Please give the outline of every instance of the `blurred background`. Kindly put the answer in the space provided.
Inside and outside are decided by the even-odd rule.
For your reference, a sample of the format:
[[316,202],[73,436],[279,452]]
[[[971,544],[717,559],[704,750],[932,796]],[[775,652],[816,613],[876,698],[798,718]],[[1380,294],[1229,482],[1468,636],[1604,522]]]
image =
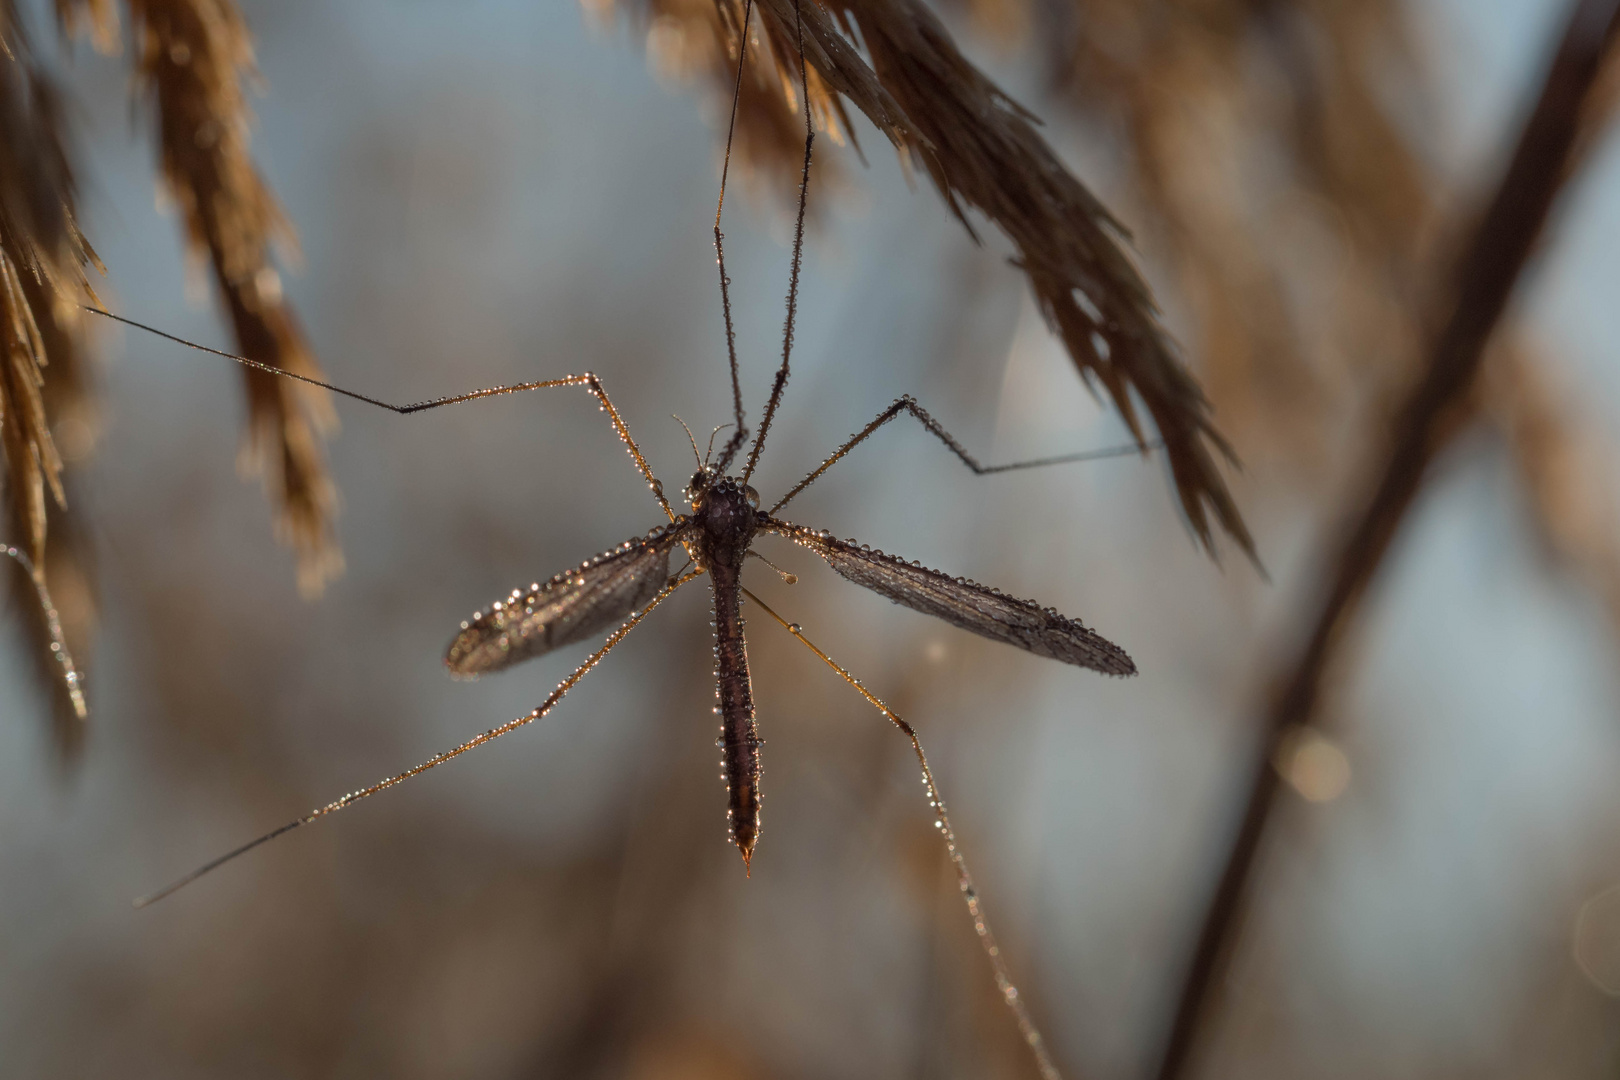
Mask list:
[[[402,417],[343,401],[329,454],[348,571],[307,602],[257,486],[236,474],[243,408],[231,366],[136,332],[94,329],[94,430],[60,432],[94,579],[58,589],[64,610],[97,598],[87,737],[64,750],[13,603],[0,634],[0,1071],[8,1076],[1023,1077],[1034,1071],[972,934],[903,738],[798,644],[756,615],[749,640],[764,747],[765,826],[750,880],[728,839],[715,760],[708,590],[693,585],[658,610],[545,721],[261,850],[146,911],[128,901],[248,838],[534,707],[589,651],[579,646],[476,683],[451,682],[439,659],[459,621],[494,598],[648,529],[661,515],[586,394],[555,390]],[[1561,0],[969,0],[938,8],[966,53],[1044,120],[1044,134],[1134,233],[1141,265],[1244,468],[1231,476],[1270,580],[1230,544],[1214,562],[1190,538],[1159,461],[1130,458],[979,479],[913,425],[893,424],[795,502],[790,517],[1057,606],[1130,650],[1142,674],[1115,681],[977,639],[861,591],[789,544],[761,542],[797,585],[759,568],[749,584],[919,728],[1008,960],[1066,1075],[1123,1079],[1151,1070],[1238,806],[1271,681],[1292,654],[1324,544],[1414,369],[1426,291],[1501,170],[1569,10]],[[1267,841],[1233,960],[1207,1015],[1197,1072],[1249,1076],[1613,1076],[1620,1058],[1620,689],[1615,678],[1620,589],[1611,475],[1620,423],[1620,145],[1593,141],[1489,359],[1476,421],[1444,455],[1375,584],[1318,720],[1277,758],[1288,788]],[[703,431],[730,418],[711,230],[725,102],[670,63],[669,25],[556,3],[242,0],[264,79],[252,149],[302,238],[302,266],[281,279],[332,382],[397,402],[593,369],[669,490],[694,468],[676,413]],[[980,247],[859,119],[868,164],[820,140],[793,378],[755,483],[770,501],[900,393],[913,393],[975,453],[999,461],[1126,442],[1120,418],[1087,394],[992,228]],[[109,270],[95,286],[112,309],[198,341],[233,347],[154,190],[150,128],[131,120],[128,61],[56,46],[42,4],[23,7],[67,94],[85,229]],[[779,350],[793,190],[776,172],[744,166],[725,219],[746,402],[757,418]]]

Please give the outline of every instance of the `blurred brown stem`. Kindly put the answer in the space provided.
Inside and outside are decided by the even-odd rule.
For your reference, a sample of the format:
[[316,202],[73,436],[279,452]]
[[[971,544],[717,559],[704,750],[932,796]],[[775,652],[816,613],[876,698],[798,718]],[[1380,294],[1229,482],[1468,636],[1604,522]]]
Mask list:
[[1579,0],[1510,165],[1457,270],[1441,332],[1433,341],[1425,373],[1394,420],[1377,486],[1334,557],[1328,587],[1317,602],[1307,643],[1288,673],[1268,715],[1244,812],[1204,919],[1157,1072],[1159,1080],[1172,1080],[1186,1073],[1198,1031],[1242,913],[1247,885],[1281,780],[1270,762],[1279,737],[1293,726],[1308,724],[1316,707],[1323,676],[1403,518],[1421,488],[1428,465],[1461,426],[1484,351],[1564,183],[1588,97],[1620,27],[1620,0]]

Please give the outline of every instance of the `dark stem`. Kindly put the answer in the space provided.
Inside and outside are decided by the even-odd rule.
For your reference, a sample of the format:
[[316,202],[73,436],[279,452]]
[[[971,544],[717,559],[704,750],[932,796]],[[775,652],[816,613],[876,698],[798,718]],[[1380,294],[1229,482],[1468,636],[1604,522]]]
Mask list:
[[1244,812],[1204,919],[1156,1075],[1162,1080],[1178,1078],[1186,1073],[1199,1030],[1241,918],[1247,885],[1281,781],[1270,762],[1280,736],[1293,726],[1308,724],[1317,704],[1324,675],[1405,514],[1421,488],[1428,465],[1466,420],[1468,397],[1488,341],[1535,246],[1565,179],[1586,101],[1620,26],[1620,0],[1579,0],[1510,165],[1458,268],[1443,328],[1432,344],[1425,373],[1394,421],[1378,485],[1336,553],[1329,586],[1317,602],[1305,648],[1288,673],[1266,719]]

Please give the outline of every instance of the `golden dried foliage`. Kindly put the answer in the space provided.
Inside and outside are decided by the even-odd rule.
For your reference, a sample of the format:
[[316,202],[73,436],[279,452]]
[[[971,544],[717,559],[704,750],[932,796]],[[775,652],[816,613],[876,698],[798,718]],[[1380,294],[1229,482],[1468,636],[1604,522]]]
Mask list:
[[[742,7],[730,7],[707,0],[646,0],[630,14],[644,26],[649,63],[663,80],[681,84],[707,80],[715,101],[728,109],[734,92],[738,87],[736,67]],[[793,51],[780,52],[782,41],[759,41],[757,21],[740,86],[736,140],[742,159],[773,174],[772,191],[796,187],[802,166],[804,130],[796,111],[800,91]],[[809,96],[817,124],[841,143],[849,131],[848,119],[838,98],[829,93],[818,72],[809,70]],[[587,7],[599,16],[612,14],[586,0]],[[813,167],[824,170],[826,162],[818,160]]]
[[[96,430],[82,358],[82,304],[97,304],[84,270],[97,259],[76,225],[74,188],[56,93],[30,49],[11,0],[0,0],[0,383],[0,447],[5,465],[9,526],[32,567],[32,582],[16,593],[36,625],[31,635],[40,669],[57,688],[58,720],[82,718],[82,697],[61,677],[60,646],[36,600],[49,580],[69,651],[83,654],[96,622],[93,580],[79,524],[69,517],[58,438],[65,431],[75,457],[87,455]],[[193,256],[208,258],[242,353],[291,372],[320,374],[286,303],[270,255],[272,238],[292,245],[292,232],[248,155],[248,113],[241,82],[253,74],[251,41],[231,0],[128,0],[138,42],[136,69],[156,104],[164,189],[183,214]],[[300,553],[300,585],[312,593],[343,565],[331,530],[337,495],[325,471],[318,434],[333,421],[329,404],[318,391],[258,372],[246,371],[251,423],[243,460],[260,469],[279,510],[279,531]],[[117,52],[119,19],[112,0],[55,0],[55,13],[64,36],[87,35],[100,52]],[[58,722],[59,743],[68,748],[78,740],[74,724]]]
[[[271,240],[292,248],[293,232],[248,154],[250,115],[241,83],[254,74],[252,42],[241,16],[230,0],[128,0],[137,42],[136,71],[156,103],[162,176],[165,190],[181,211],[193,255],[207,255],[242,355],[300,375],[320,378],[319,369],[281,292],[280,278],[271,261]],[[343,567],[333,528],[337,494],[326,472],[319,436],[336,422],[324,392],[258,371],[245,370],[251,422],[243,461],[263,474],[266,487],[279,507],[278,532],[298,551],[300,587],[312,594]]]
[[55,0],[55,8],[59,26],[64,36],[71,40],[82,34],[88,38],[97,51],[107,55],[117,54],[120,47],[118,18],[114,0]]
[[59,104],[52,84],[37,64],[11,2],[0,4],[0,449],[5,465],[8,531],[28,556],[33,581],[12,587],[18,609],[36,623],[31,634],[37,669],[54,692],[57,745],[66,752],[77,745],[84,705],[76,683],[62,682],[63,660],[39,603],[47,578],[72,579],[86,586],[72,591],[76,601],[66,620],[71,645],[81,646],[95,619],[88,572],[73,545],[49,544],[51,519],[68,526],[62,458],[53,435],[53,421],[64,415],[86,416],[85,381],[78,341],[82,302],[93,299],[84,268],[96,258],[76,225],[73,177],[64,148]]
[[[1229,448],[1213,427],[1208,401],[1161,328],[1151,294],[1121,246],[1126,231],[1071,173],[1037,131],[1034,118],[964,58],[938,18],[919,0],[803,0],[804,49],[810,73],[812,105],[825,125],[835,118],[848,131],[843,101],[861,111],[911,164],[927,174],[964,227],[974,233],[968,210],[982,212],[1010,238],[1042,313],[1061,338],[1087,384],[1104,388],[1139,441],[1149,439],[1137,403],[1147,411],[1164,442],[1180,499],[1193,530],[1206,545],[1213,545],[1212,526],[1218,524],[1253,557],[1253,543],[1215,461],[1216,453],[1231,458]],[[744,5],[740,0],[647,0],[633,11],[676,40],[689,41],[722,34],[726,47],[698,51],[721,83],[730,85]],[[775,72],[745,80],[745,85],[771,88],[785,110],[795,103],[796,29],[794,0],[759,0],[754,9],[764,47],[753,52]],[[752,152],[795,161],[774,140],[755,139]],[[744,123],[766,123],[749,115],[745,98]]]
[[[1003,8],[1046,7],[1020,17],[1067,28],[1047,39],[1047,64],[1054,83],[1079,110],[1103,121],[1124,149],[1145,229],[1173,265],[1198,322],[1197,352],[1224,423],[1300,479],[1315,483],[1345,430],[1379,431],[1361,421],[1411,377],[1429,296],[1423,272],[1434,252],[1435,221],[1451,194],[1411,147],[1400,125],[1423,114],[1423,68],[1399,0],[1278,0],[1264,5],[1238,0],[975,0],[969,11],[988,28],[1009,22]],[[1556,559],[1599,587],[1620,626],[1620,549],[1601,539],[1611,504],[1601,496],[1607,449],[1584,435],[1565,398],[1545,386],[1547,357],[1521,342],[1498,353],[1487,408],[1508,431],[1535,527]],[[1571,167],[1576,168],[1608,130],[1620,89],[1620,64],[1610,60],[1586,110]],[[1329,238],[1328,258],[1302,265],[1297,251],[1312,235]]]
[[1063,28],[1043,41],[1050,78],[1077,110],[1102,122],[1119,144],[1144,232],[1172,266],[1195,323],[1195,350],[1220,414],[1247,446],[1315,484],[1334,453],[1334,439],[1360,406],[1379,404],[1408,374],[1418,346],[1419,266],[1438,199],[1434,182],[1410,149],[1388,104],[1395,100],[1417,112],[1424,86],[1398,0],[1372,0],[1351,4],[1316,0],[998,0],[1004,4],[1034,4],[1041,24]]

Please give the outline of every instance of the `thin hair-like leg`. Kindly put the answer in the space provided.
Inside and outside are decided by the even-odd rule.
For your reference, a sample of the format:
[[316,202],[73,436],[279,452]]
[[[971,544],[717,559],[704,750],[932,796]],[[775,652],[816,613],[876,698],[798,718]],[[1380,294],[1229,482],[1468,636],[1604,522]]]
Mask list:
[[62,668],[62,678],[76,717],[80,720],[88,719],[88,707],[81,685],[82,679],[69,652],[58,612],[43,579],[28,555],[16,546],[0,544],[0,552],[16,560],[26,573],[36,592],[51,640],[51,652]]
[[729,293],[729,280],[724,263],[723,236],[720,227],[747,54],[749,26],[754,0],[745,0],[742,25],[739,34],[739,48],[736,78],[726,141],[715,221],[713,231],[718,267],[736,427],[723,452],[720,468],[722,472],[734,457],[747,437],[740,387],[740,379]]
[[401,405],[385,401],[239,355],[196,343],[134,320],[95,307],[85,306],[85,310],[139,329],[195,350],[233,361],[252,369],[299,382],[402,415],[409,415],[444,406],[531,390],[573,386],[583,386],[596,398],[661,508],[672,522],[676,517],[663,493],[663,489],[632,437],[621,415],[609,399],[598,376],[590,372],[565,376],[561,378],[485,388],[466,393]]
[[794,8],[798,55],[801,80],[801,109],[804,115],[806,132],[804,154],[787,300],[781,365],[776,375],[760,427],[750,451],[742,477],[745,486],[755,468],[790,373],[790,360],[793,343],[801,266],[810,169],[814,137],[814,130],[809,96],[803,38],[802,0],[795,0]]
[[903,413],[909,413],[942,442],[976,475],[986,475],[1045,466],[1147,453],[1163,446],[1162,440],[1154,440],[1141,444],[1133,443],[1112,447],[998,465],[986,466],[973,457],[957,440],[908,394],[895,401],[864,428],[853,436],[769,509],[768,513],[773,514],[795,497],[873,433]]
[[282,835],[420,774],[468,751],[546,716],[568,692],[638,625],[640,621],[678,588],[701,575],[702,571],[695,570],[669,582],[655,597],[611,634],[603,645],[560,683],[542,704],[527,714],[483,733],[408,770],[346,795],[282,826],[209,862],[158,891],[136,899],[133,905],[138,908],[150,905],[242,855]]
[[1018,989],[1012,980],[1004,957],[989,924],[972,877],[962,854],[937,784],[915,730],[849,672],[808,639],[797,624],[788,622],[745,587],[744,595],[815,654],[903,733],[910,741],[921,770],[922,780],[948,855],[956,872],[958,884],[975,929],[991,965],[997,986],[1010,1010],[1044,1080],[1061,1080],[1061,1075],[1052,1060],[1044,1039]]

